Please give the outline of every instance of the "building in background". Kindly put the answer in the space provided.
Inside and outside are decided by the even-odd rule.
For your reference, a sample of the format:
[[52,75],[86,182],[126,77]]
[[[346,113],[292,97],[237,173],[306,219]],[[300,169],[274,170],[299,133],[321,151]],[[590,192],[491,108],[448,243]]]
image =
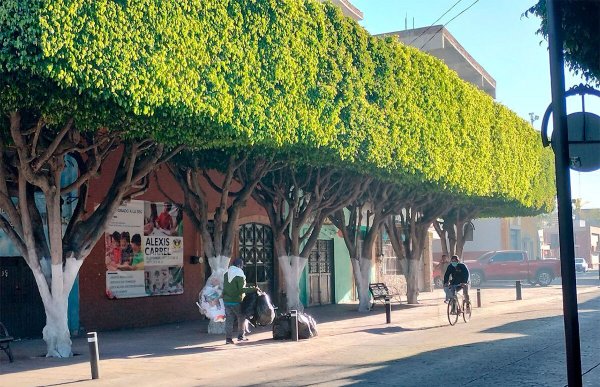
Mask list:
[[471,83],[485,92],[495,99],[496,92],[496,81],[468,52],[442,24],[434,26],[384,33],[376,36],[384,37],[393,36],[398,38],[402,43],[412,46],[441,60],[451,69],[457,72],[458,76],[465,81]]

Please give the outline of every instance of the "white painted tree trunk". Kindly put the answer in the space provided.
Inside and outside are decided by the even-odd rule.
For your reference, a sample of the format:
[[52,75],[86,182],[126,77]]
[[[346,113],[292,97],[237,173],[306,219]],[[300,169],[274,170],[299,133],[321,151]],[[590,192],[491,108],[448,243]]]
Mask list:
[[371,268],[371,261],[368,259],[351,259],[351,261],[354,277],[358,293],[359,303],[358,312],[367,312],[370,310],[371,304],[369,288]]
[[[224,275],[227,271],[230,261],[230,257],[224,256],[217,256],[207,258],[212,272],[211,275],[207,281],[207,285],[212,284],[217,284],[220,289],[221,293],[220,295],[222,296],[223,283],[224,279]],[[225,333],[225,322],[218,322],[211,319],[208,326],[208,334],[219,334],[221,335]]]
[[286,292],[287,304],[286,303],[287,310],[296,310],[303,311],[304,307],[299,298],[299,281],[302,273],[307,262],[307,259],[299,256],[281,256],[278,258],[280,267],[283,274]]
[[418,304],[418,281],[419,267],[420,259],[408,259],[408,271],[406,275],[407,287],[407,304]]
[[47,352],[46,357],[68,357],[72,356],[72,344],[68,327],[68,298],[76,277],[83,261],[72,258],[68,258],[63,268],[63,264],[53,264],[51,269],[52,273],[51,288],[51,293],[49,290],[46,279],[39,265],[33,266],[32,269],[43,303],[46,315],[46,324],[43,330],[43,338],[47,346]]

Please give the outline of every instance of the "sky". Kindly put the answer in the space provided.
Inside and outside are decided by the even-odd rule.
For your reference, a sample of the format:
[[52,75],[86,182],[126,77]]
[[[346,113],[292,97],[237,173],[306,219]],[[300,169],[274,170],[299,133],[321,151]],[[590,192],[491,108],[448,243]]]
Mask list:
[[[448,30],[469,53],[496,81],[496,100],[505,105],[526,120],[531,121],[530,112],[540,117],[532,124],[538,131],[541,126],[541,118],[551,101],[551,94],[547,42],[536,31],[541,23],[535,16],[521,17],[526,10],[538,1],[534,0],[351,0],[353,4],[363,12],[365,18],[359,23],[372,34],[403,30],[406,22],[409,28],[417,28],[430,26],[454,5],[452,9],[435,24],[444,24]],[[584,208],[600,208],[600,171],[585,173],[571,172],[572,198],[582,198]],[[586,109],[600,116],[600,99],[592,96],[586,99]],[[585,82],[582,79],[566,71],[566,88]],[[581,101],[579,97],[568,98],[568,112],[581,110]],[[469,9],[457,17],[457,15],[471,5]]]

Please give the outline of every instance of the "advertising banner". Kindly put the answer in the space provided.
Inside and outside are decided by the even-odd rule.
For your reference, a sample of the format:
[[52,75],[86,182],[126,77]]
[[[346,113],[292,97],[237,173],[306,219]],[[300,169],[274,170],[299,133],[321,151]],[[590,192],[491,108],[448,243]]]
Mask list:
[[179,294],[183,293],[183,215],[181,209],[170,203],[154,203],[134,200],[119,207],[108,225],[105,236],[106,253],[105,257],[106,269],[106,295],[112,299]]

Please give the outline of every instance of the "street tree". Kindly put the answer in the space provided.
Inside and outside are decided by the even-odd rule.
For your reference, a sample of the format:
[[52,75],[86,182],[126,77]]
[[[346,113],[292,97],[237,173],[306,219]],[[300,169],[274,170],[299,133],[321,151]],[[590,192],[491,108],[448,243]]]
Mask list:
[[[600,16],[600,2],[596,0],[564,0],[559,2],[562,7],[562,18],[559,22],[563,32],[564,45],[563,47],[565,60],[568,66],[576,75],[580,75],[591,83],[600,84],[600,41],[598,37],[600,30],[599,24]],[[536,32],[548,40],[547,0],[538,0],[537,3],[524,12],[525,16],[534,15],[541,19],[540,27]]]
[[[60,127],[46,121],[45,117],[17,109],[9,114],[9,132],[2,131],[0,137],[0,205],[6,213],[0,219],[0,226],[31,268],[39,290],[46,314],[46,324],[43,330],[43,336],[47,346],[47,356],[65,357],[71,355],[71,343],[67,320],[68,297],[81,266],[90,251],[103,234],[109,220],[123,200],[128,200],[144,192],[147,187],[148,177],[155,166],[168,160],[177,150],[168,153],[164,146],[149,139],[121,141],[119,133],[100,130],[94,133],[80,132],[71,117]],[[96,208],[90,208],[87,198],[90,181],[96,176],[107,157],[114,153],[120,154],[119,166],[104,198]],[[61,186],[61,176],[66,166],[67,154],[76,160],[79,173],[77,179],[65,186]],[[63,225],[62,201],[65,195],[72,193],[77,197],[77,204],[64,232]],[[41,192],[45,200],[46,216],[42,216],[41,210],[36,204],[36,192]]]
[[442,254],[449,256],[456,255],[462,257],[464,246],[467,241],[468,233],[465,233],[465,229],[482,209],[464,204],[464,206],[454,207],[448,211],[445,215],[441,216],[434,220],[432,224],[440,240],[441,244]]
[[369,182],[368,189],[362,191],[361,195],[355,200],[349,203],[344,209],[340,209],[330,215],[332,222],[341,232],[348,250],[354,278],[357,288],[359,303],[358,312],[367,312],[370,308],[370,296],[369,287],[374,247],[386,218],[397,212],[406,198],[406,192],[393,184],[379,180],[374,182]]
[[282,168],[268,173],[259,183],[253,193],[254,199],[266,209],[274,237],[274,249],[284,281],[286,294],[286,309],[304,310],[299,298],[299,281],[309,256],[317,241],[325,219],[333,213],[355,200],[365,189],[370,179],[361,177],[349,172],[329,167],[296,166],[288,164]]
[[429,229],[433,222],[448,211],[449,207],[447,198],[437,193],[430,193],[417,196],[413,195],[403,201],[401,210],[387,217],[384,224],[394,251],[400,262],[402,271],[406,278],[407,288],[407,303],[412,304],[418,303],[418,283],[419,265],[422,261],[425,245],[428,239]]
[[[186,214],[191,220],[201,236],[204,254],[207,258],[212,273],[222,281],[232,256],[235,238],[239,227],[237,222],[241,211],[251,196],[256,186],[266,173],[277,167],[276,163],[267,158],[250,156],[250,152],[233,151],[224,151],[185,152],[167,164],[169,170],[183,190],[183,203],[179,203]],[[214,209],[209,207],[211,197],[204,187],[210,188],[219,199]],[[220,332],[219,323],[209,322],[209,332]],[[168,195],[158,182],[159,190],[173,202],[177,202]]]

